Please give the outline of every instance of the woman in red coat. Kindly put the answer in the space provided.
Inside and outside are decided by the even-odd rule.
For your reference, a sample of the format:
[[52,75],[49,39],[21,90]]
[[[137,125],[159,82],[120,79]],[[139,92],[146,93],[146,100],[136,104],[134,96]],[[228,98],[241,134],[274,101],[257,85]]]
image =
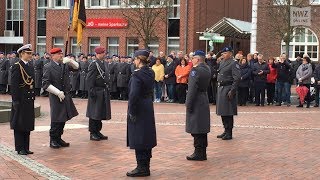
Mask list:
[[272,66],[274,63],[275,59],[273,57],[269,57],[268,62],[269,70],[270,68],[270,72],[271,73],[267,74],[267,103],[268,105],[273,104],[275,95],[275,84],[277,76],[277,72],[276,68],[273,68]]

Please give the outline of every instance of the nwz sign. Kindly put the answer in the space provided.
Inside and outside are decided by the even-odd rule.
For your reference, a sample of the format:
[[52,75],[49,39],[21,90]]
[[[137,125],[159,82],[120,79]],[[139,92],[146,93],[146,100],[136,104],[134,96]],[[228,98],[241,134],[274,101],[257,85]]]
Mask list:
[[290,10],[290,26],[311,26],[311,7],[297,8],[299,7],[291,7]]

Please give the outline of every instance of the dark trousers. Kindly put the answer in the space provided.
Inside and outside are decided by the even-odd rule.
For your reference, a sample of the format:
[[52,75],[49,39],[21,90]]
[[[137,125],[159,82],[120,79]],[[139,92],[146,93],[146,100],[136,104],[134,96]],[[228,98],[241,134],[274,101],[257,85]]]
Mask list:
[[49,132],[50,134],[50,139],[53,140],[60,140],[64,130],[65,122],[51,122],[51,128]]
[[166,84],[167,90],[168,99],[173,100],[174,100],[175,96],[174,90],[175,88],[175,84]]
[[152,159],[152,149],[141,149],[143,150],[139,149],[140,150],[136,149],[135,150],[136,159],[137,161],[142,160],[150,160],[151,157]]
[[216,103],[217,86],[217,82],[216,79],[211,79],[210,83],[207,89],[208,96],[209,102],[210,103]]
[[92,135],[93,134],[100,132],[102,128],[102,121],[100,120],[89,119],[89,131]]
[[6,93],[7,87],[7,85],[5,84],[0,84],[0,93],[2,94]]
[[15,149],[17,151],[25,150],[29,150],[30,142],[30,131],[26,132],[25,132],[14,130]]
[[205,134],[190,134],[193,136],[194,140],[194,147],[197,148],[206,148],[208,146],[207,133],[203,133]]
[[266,83],[264,82],[255,82],[255,101],[256,105],[264,105],[265,99],[265,91]]
[[251,79],[249,86],[249,94],[248,101],[251,103],[253,103],[253,100],[255,96],[255,89],[253,81]]
[[128,88],[126,87],[119,87],[120,95],[120,99],[123,100],[127,100],[128,98]]
[[35,94],[36,96],[40,96],[40,94],[41,88],[35,88]]
[[186,92],[188,85],[186,84],[178,83],[176,86],[176,90],[178,98],[178,102],[182,104],[184,104],[186,100]]
[[246,105],[247,99],[248,101],[249,91],[249,87],[238,87],[238,96],[239,104],[242,105]]
[[315,88],[315,104],[318,105],[319,105],[319,92],[320,86],[316,85]]
[[226,130],[232,130],[234,125],[234,121],[233,116],[221,116],[223,125]]
[[267,83],[267,103],[269,103],[269,104],[274,102],[275,92],[275,83]]

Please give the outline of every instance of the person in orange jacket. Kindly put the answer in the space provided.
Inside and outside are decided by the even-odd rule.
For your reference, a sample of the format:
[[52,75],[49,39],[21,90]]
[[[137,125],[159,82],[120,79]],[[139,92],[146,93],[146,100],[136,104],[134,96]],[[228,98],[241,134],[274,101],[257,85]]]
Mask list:
[[176,80],[177,84],[176,89],[178,96],[178,101],[180,104],[184,104],[186,99],[186,92],[188,84],[188,78],[191,68],[188,64],[187,60],[184,58],[182,59],[181,59],[179,64],[176,68],[175,70]]

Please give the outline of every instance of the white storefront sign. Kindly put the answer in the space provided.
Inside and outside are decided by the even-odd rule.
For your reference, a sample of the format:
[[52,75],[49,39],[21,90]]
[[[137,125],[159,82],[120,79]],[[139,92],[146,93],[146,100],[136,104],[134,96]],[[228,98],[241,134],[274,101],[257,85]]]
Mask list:
[[290,10],[290,26],[311,26],[311,7],[297,8],[299,7],[291,7]]

